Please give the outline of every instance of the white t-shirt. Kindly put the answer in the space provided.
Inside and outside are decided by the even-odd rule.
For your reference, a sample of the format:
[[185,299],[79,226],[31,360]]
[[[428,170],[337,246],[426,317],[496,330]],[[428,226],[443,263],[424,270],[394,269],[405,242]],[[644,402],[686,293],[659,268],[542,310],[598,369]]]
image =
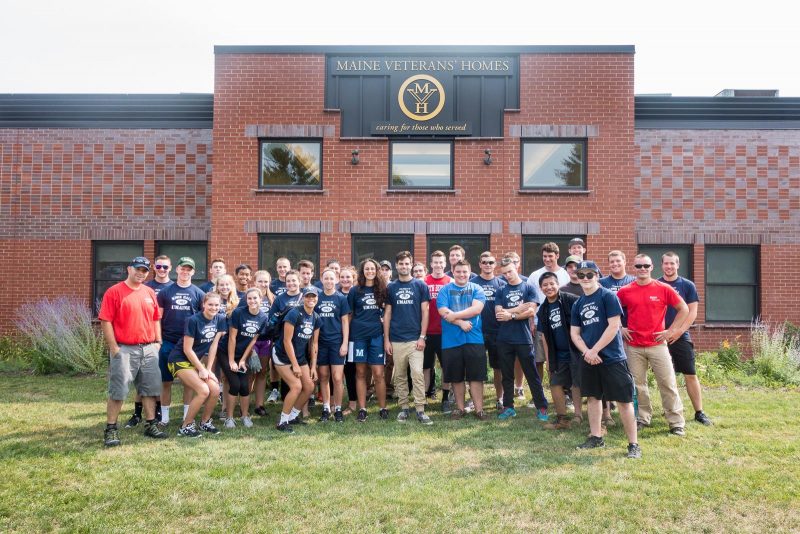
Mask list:
[[[539,286],[539,277],[549,270],[544,266],[530,274],[527,282],[533,287],[536,294],[537,302],[540,304],[544,302],[545,296]],[[563,267],[559,267],[554,273],[556,274],[559,287],[560,287],[570,282],[570,278],[568,273]],[[534,316],[535,323],[538,325],[538,318]]]

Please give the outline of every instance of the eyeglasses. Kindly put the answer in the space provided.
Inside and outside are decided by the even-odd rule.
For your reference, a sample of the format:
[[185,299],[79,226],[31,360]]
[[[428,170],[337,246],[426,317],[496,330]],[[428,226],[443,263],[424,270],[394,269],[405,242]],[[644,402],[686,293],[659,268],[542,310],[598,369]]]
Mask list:
[[494,261],[481,261],[481,264],[484,265],[495,265],[496,262]]
[[596,273],[589,271],[591,272],[581,273],[583,272],[576,273],[577,278],[583,280],[581,279],[586,279],[590,280],[594,278],[596,274]]
[[157,264],[154,267],[155,269],[160,270],[169,270],[170,266],[169,265]]
[[648,269],[652,267],[652,264],[636,264],[633,266],[637,269]]

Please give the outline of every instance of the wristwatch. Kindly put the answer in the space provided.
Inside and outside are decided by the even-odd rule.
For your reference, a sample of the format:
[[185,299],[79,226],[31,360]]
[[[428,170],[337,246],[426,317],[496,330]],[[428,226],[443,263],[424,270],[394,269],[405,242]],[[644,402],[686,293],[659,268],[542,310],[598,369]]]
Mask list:
[[424,341],[427,340],[427,336],[425,335],[420,335],[419,338],[420,339]]

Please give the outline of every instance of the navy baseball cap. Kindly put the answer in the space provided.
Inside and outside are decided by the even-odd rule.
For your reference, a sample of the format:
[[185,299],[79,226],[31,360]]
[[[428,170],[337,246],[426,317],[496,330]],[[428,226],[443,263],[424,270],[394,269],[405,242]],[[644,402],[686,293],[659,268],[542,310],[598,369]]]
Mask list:
[[310,295],[319,296],[319,289],[314,286],[309,286],[303,290],[303,296],[304,298]]
[[151,263],[146,257],[140,256],[132,259],[128,266],[136,268],[145,268],[149,270],[151,266]]
[[595,262],[587,260],[586,261],[582,261],[577,265],[577,270],[591,270],[600,273],[600,269],[598,267]]

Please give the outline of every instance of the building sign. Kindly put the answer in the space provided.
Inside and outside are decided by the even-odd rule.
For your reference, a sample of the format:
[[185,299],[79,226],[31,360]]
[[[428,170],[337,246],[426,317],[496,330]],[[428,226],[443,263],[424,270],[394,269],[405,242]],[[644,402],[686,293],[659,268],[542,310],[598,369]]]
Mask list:
[[342,115],[342,137],[373,135],[378,136],[482,136],[503,137],[503,110],[517,108],[519,99],[518,56],[436,57],[369,57],[327,56],[326,108],[340,110]]

